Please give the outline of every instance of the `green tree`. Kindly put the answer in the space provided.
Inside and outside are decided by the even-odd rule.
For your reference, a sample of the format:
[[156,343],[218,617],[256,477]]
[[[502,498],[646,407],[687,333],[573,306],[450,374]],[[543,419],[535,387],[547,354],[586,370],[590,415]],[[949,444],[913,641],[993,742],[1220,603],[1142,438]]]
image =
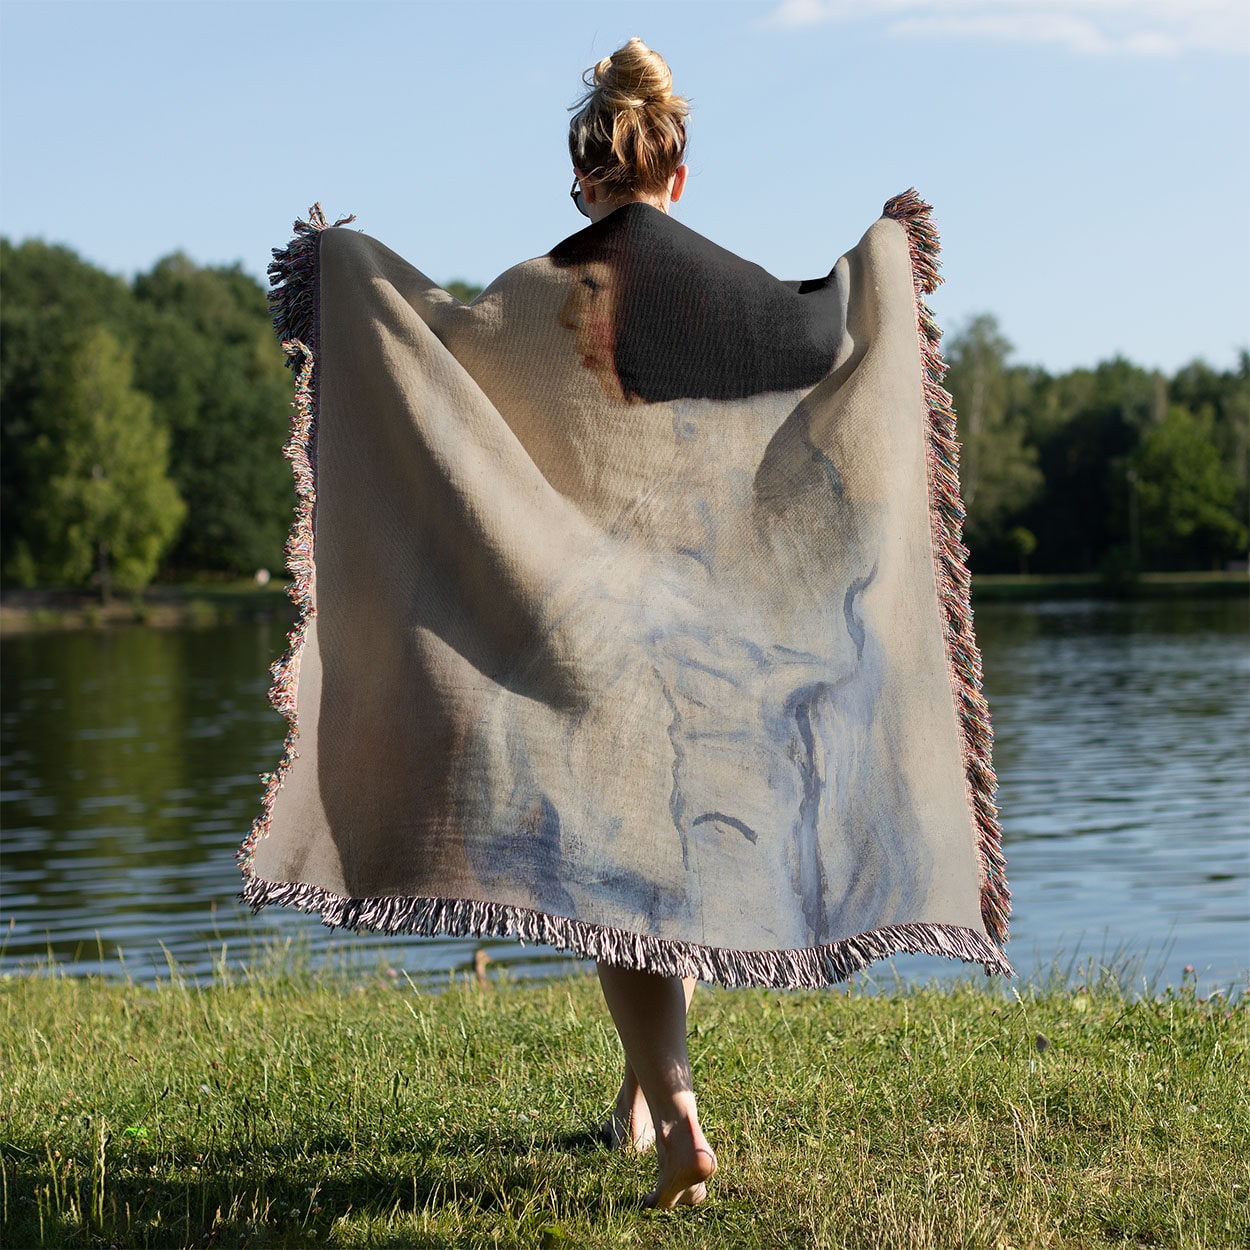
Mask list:
[[954,398],[962,446],[960,465],[961,488],[967,512],[965,535],[972,549],[1001,545],[1006,520],[1019,514],[1043,484],[1035,448],[1028,443],[1024,413],[1030,393],[1029,371],[1007,366],[1013,349],[992,316],[981,314],[950,340],[946,351],[949,367],[945,383]]
[[1167,395],[1163,377],[1118,358],[1100,364],[1093,370],[1079,369],[1041,383],[1033,399],[1030,421],[1038,446],[1045,487],[1019,520],[1038,537],[1038,567],[1048,572],[1099,571],[1114,555],[1122,561],[1131,544],[1131,493],[1126,474],[1128,459],[1150,422],[1161,418]]
[[463,303],[470,303],[480,294],[483,289],[480,285],[471,284],[461,279],[454,279],[445,284],[445,289]]
[[239,268],[202,268],[179,254],[164,259],[135,281],[136,315],[141,331],[136,350],[136,383],[154,398],[159,419],[170,432],[170,472],[188,507],[187,523],[172,554],[172,564],[185,569],[241,572],[280,567],[293,504],[290,470],[280,453],[289,431],[291,382],[271,327],[265,294],[259,284]]
[[6,239],[0,239],[0,286],[4,291],[0,309],[0,567],[8,578],[29,582],[31,545],[25,532],[37,495],[43,490],[45,467],[33,453],[40,434],[35,408],[37,399],[52,385],[68,351],[87,329],[106,325],[122,343],[130,342],[134,303],[127,283],[88,264],[68,249],[31,240],[15,247]]
[[1171,402],[1182,405],[1201,421],[1209,422],[1211,437],[1218,448],[1221,459],[1235,480],[1237,493],[1235,512],[1243,521],[1250,517],[1250,351],[1242,349],[1235,369],[1219,372],[1200,361],[1195,361],[1181,369],[1170,382],[1168,392]]
[[1028,562],[1030,557],[1037,548],[1037,539],[1031,531],[1022,526],[1016,526],[1011,529],[1006,536],[1007,543],[1017,555],[1019,562],[1019,572],[1023,575],[1028,574]]
[[1238,480],[1213,439],[1211,418],[1196,416],[1181,406],[1171,405],[1162,421],[1148,430],[1132,458],[1138,496],[1141,542],[1149,561],[1178,567],[1217,566],[1230,557],[1244,551],[1248,530],[1236,510]]
[[167,474],[168,436],[154,421],[151,399],[134,388],[131,356],[108,329],[95,326],[68,347],[32,405],[36,434],[29,457],[40,473],[17,562],[26,579],[86,585],[94,576],[105,600],[114,586],[140,590],[153,576],[162,555],[177,532],[186,510]]

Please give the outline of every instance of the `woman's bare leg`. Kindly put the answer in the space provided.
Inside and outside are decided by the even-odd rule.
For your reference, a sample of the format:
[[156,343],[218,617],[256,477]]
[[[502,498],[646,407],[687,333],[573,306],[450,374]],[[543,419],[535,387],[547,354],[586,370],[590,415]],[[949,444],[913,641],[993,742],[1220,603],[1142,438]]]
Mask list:
[[598,969],[601,985],[629,1063],[649,1107],[660,1169],[657,1186],[646,1198],[647,1205],[663,1208],[700,1203],[707,1196],[705,1183],[716,1170],[716,1159],[700,1127],[690,1071],[686,1040],[687,991],[681,978],[638,972],[600,963]]
[[612,1148],[634,1150],[642,1154],[654,1144],[655,1134],[650,1112],[631,1064],[626,1058],[624,1077],[612,1110],[601,1131],[602,1140]]
[[[602,1130],[603,1139],[610,1147],[630,1149],[643,1153],[655,1143],[655,1133],[650,1110],[630,1062],[626,1057],[624,1077],[612,1111]],[[687,1012],[697,983],[695,978],[686,978],[682,981]]]

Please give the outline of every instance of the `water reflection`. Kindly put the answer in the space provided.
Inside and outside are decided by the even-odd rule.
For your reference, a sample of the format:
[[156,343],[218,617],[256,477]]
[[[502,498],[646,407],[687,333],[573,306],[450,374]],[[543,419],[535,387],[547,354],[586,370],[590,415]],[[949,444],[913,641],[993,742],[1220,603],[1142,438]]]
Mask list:
[[977,616],[986,656],[986,683],[996,727],[997,756],[1016,904],[1013,954],[1025,949],[1074,951],[1083,935],[1085,949],[1173,950],[1175,970],[1190,962],[1224,985],[1250,967],[1250,650],[1247,646],[1247,604],[1243,601],[1037,604],[1026,610],[987,605]]
[[[9,971],[50,955],[83,971],[117,972],[119,949],[136,980],[167,974],[167,958],[194,975],[209,975],[215,959],[246,960],[265,942],[297,935],[318,959],[381,960],[419,974],[471,967],[476,941],[387,939],[326,933],[313,919],[270,908],[255,918],[238,906],[234,853],[259,801],[258,775],[278,759],[283,725],[264,701],[268,665],[284,644],[280,625],[260,623],[202,630],[48,634],[5,641],[0,722],[3,838],[0,914],[10,929],[0,966]],[[1250,968],[1250,707],[1246,601],[986,605],[978,611],[1015,904],[1011,955],[1025,975],[1061,956],[1103,951],[1164,957],[1172,981],[1189,962],[1225,986]],[[570,966],[564,957],[503,942],[488,944],[495,959],[522,976]],[[905,975],[933,976],[941,961],[898,960]]]

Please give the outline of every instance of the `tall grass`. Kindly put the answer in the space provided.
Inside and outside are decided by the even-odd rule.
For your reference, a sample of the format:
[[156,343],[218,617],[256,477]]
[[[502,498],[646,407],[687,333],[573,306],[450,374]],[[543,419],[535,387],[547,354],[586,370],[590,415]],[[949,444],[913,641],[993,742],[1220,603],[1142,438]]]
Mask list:
[[705,1127],[721,1159],[707,1205],[663,1215],[640,1210],[655,1161],[606,1151],[594,1138],[620,1078],[617,1042],[593,980],[578,978],[527,986],[454,984],[434,994],[383,972],[360,979],[274,966],[192,987],[175,977],[156,988],[49,976],[0,981],[0,1193],[6,1246],[415,1246],[931,1247],[1246,1246],[1250,1227],[1250,1106],[1246,996],[1199,998],[1192,981],[1134,1001],[1112,980],[1022,989],[1014,998],[968,981],[946,989],[784,993],[699,991],[691,1012],[691,1046]]

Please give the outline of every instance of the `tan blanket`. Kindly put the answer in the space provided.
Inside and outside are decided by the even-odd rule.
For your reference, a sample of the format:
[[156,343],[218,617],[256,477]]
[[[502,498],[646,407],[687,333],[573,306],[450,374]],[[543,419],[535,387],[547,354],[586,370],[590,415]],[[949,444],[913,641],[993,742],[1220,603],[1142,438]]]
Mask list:
[[273,263],[275,320],[299,377],[291,446],[300,502],[289,554],[301,620],[275,673],[274,702],[291,720],[287,747],[241,855],[245,901],[316,910],[329,925],[432,934],[510,935],[632,967],[735,984],[824,985],[894,951],[951,955],[1003,973],[1008,902],[993,795],[990,736],[968,603],[952,412],[939,380],[938,333],[918,296],[935,285],[937,242],[924,204],[905,193],[823,279],[784,284],[645,204],[630,205],[501,277],[467,307],[371,237],[327,224],[317,208]]

